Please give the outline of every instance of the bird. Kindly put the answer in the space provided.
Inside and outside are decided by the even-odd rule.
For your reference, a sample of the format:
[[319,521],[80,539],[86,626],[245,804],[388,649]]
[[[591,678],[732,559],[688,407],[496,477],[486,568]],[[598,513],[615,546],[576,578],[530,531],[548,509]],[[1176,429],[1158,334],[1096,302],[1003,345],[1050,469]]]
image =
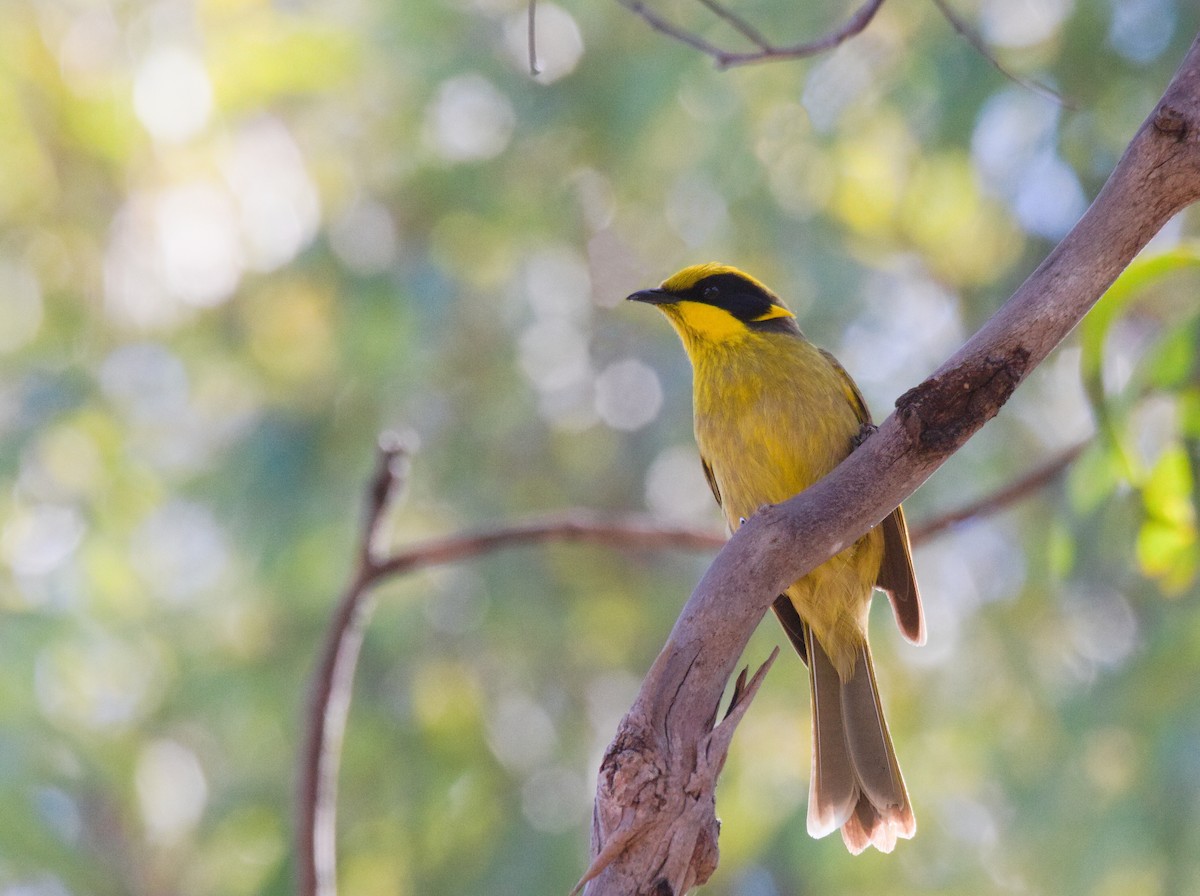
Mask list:
[[[834,356],[807,340],[788,306],[759,280],[729,264],[709,263],[687,266],[654,288],[634,292],[628,299],[658,307],[678,334],[692,365],[694,433],[706,479],[732,532],[761,507],[786,501],[824,477],[872,431],[870,415],[860,390]],[[815,839],[839,829],[848,851],[857,855],[869,846],[890,853],[899,838],[912,838],[917,825],[883,711],[867,636],[868,612],[875,587],[887,593],[901,633],[915,644],[925,643],[926,631],[903,510],[899,507],[860,539],[788,587],[772,605],[788,639],[809,669],[813,742],[807,829]]]

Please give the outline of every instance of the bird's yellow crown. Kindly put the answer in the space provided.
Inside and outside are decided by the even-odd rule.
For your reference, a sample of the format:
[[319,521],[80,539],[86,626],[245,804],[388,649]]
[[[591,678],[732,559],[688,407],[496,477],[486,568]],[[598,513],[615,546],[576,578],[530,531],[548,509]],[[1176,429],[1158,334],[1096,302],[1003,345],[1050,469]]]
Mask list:
[[675,273],[661,284],[661,288],[674,294],[680,294],[694,287],[703,280],[721,275],[729,275],[743,280],[756,287],[775,301],[779,299],[763,283],[751,275],[733,266],[715,262],[710,262],[686,267]]

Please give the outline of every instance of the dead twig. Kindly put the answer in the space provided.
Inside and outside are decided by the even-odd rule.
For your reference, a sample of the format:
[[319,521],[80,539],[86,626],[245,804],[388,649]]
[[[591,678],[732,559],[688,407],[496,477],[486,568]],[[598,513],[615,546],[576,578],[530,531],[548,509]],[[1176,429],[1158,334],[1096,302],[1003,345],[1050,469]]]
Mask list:
[[758,48],[753,51],[740,52],[723,49],[692,32],[673,23],[650,8],[641,0],[616,0],[620,4],[660,33],[711,57],[720,68],[812,56],[836,47],[865,30],[883,4],[884,0],[868,0],[840,27],[813,41],[780,46],[769,43],[758,30],[716,0],[701,0],[702,4]]
[[[834,48],[863,32],[881,8],[885,0],[869,0],[859,7],[844,24],[815,40],[785,45],[775,45],[759,29],[718,0],[698,0],[706,9],[753,45],[756,49],[748,51],[729,50],[712,43],[695,32],[672,22],[647,5],[643,0],[616,0],[619,4],[644,21],[655,30],[712,58],[719,68],[811,57]],[[1075,108],[1059,92],[1040,82],[1017,74],[1003,64],[977,31],[944,0],[931,0],[943,17],[961,37],[1005,78],[1066,108]],[[532,5],[536,0],[530,0],[530,58],[533,65]]]
[[982,56],[1005,78],[1068,109],[1076,108],[1059,93],[1052,88],[1035,80],[1029,79],[1017,74],[1005,66],[992,51],[980,34],[943,0],[931,0],[942,15],[956,32],[977,52]]
[[924,542],[966,520],[985,517],[997,512],[1043,488],[1063,473],[1091,442],[1082,442],[1062,452],[1056,457],[1003,487],[987,495],[950,512],[943,514],[912,527],[909,535],[914,545]]
[[409,475],[412,442],[389,434],[380,438],[375,469],[369,483],[355,569],[332,614],[312,678],[304,714],[304,730],[297,779],[297,856],[300,896],[334,896],[336,892],[336,813],[339,763],[357,662],[369,615],[371,589],[385,578],[425,567],[457,561],[513,545],[558,541],[588,542],[631,550],[715,550],[726,540],[715,532],[683,527],[666,527],[645,516],[614,517],[578,510],[431,540],[391,554],[382,553],[380,542],[387,515]]
[[336,808],[339,763],[355,668],[369,614],[367,599],[371,586],[378,577],[378,553],[382,527],[389,508],[406,481],[412,447],[404,438],[390,433],[380,437],[375,470],[369,484],[354,574],[337,604],[326,633],[306,703],[306,715],[297,782],[297,847],[299,892],[305,896],[332,896],[336,891]]

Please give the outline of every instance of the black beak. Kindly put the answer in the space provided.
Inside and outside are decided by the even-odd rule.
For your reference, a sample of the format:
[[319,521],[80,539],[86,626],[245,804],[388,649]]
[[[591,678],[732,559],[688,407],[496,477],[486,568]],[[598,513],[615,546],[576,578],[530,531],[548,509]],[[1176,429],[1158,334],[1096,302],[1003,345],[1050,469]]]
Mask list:
[[670,304],[677,301],[677,297],[663,289],[659,288],[653,288],[636,292],[628,296],[626,300],[641,302],[654,305]]

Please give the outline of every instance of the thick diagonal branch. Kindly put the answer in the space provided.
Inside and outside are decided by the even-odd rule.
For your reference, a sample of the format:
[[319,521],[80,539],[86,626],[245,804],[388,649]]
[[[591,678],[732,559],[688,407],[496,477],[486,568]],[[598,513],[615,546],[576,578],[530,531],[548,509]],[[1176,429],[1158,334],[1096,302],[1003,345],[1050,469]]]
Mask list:
[[[594,817],[593,854],[603,850],[613,832],[606,825],[620,818],[626,847],[587,884],[587,896],[678,893],[674,881],[703,883],[713,866],[712,855],[688,856],[675,852],[662,861],[664,837],[679,838],[678,817],[659,811],[653,801],[640,802],[632,814],[602,784],[632,766],[682,770],[673,780],[656,782],[656,788],[670,794],[688,786],[715,718],[718,703],[736,661],[774,596],[883,519],[998,411],[1024,379],[1074,327],[1132,259],[1173,215],[1200,198],[1200,43],[1196,42],[1086,214],[991,320],[927,380],[899,398],[896,409],[870,438],[831,474],[798,497],[753,516],[723,548],[691,596],[602,762]],[[697,821],[697,840],[713,820]]]

